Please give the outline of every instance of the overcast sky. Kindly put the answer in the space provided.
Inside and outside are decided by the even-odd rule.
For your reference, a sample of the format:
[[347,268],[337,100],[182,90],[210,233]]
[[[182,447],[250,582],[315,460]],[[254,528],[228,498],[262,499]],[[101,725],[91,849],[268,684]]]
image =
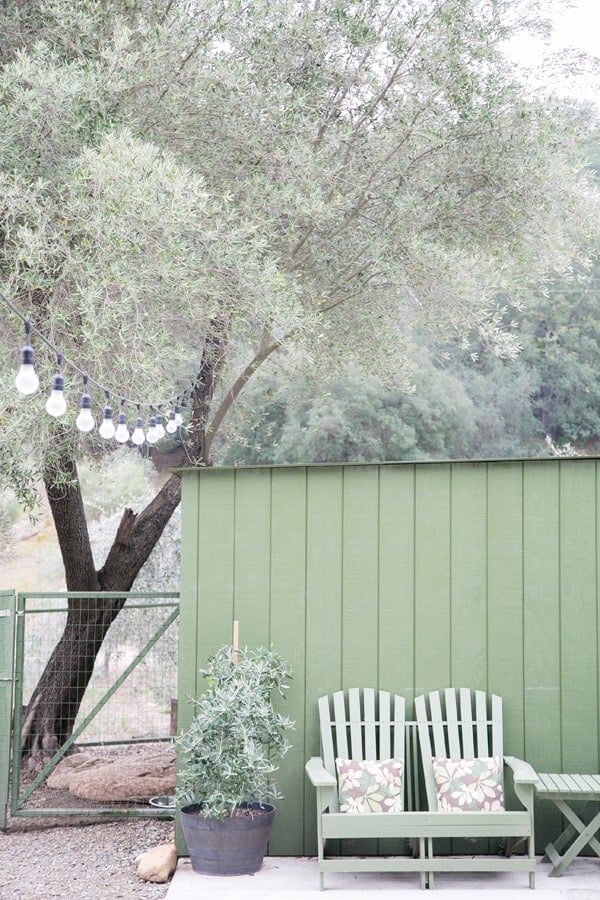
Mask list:
[[556,33],[554,37],[554,44],[560,47],[567,46],[576,46],[593,55],[600,55],[600,0],[573,0],[573,8],[562,12],[556,16]]
[[563,93],[573,94],[596,102],[600,108],[600,76],[598,71],[594,76],[591,70],[591,65],[574,65],[568,78],[557,79],[556,71],[548,62],[548,57],[561,51],[578,50],[600,58],[600,0],[571,0],[571,8],[562,10],[555,15],[555,29],[551,38],[545,41],[532,39],[528,34],[510,41],[509,54],[521,65],[535,69],[540,68],[536,78],[545,83],[551,83]]

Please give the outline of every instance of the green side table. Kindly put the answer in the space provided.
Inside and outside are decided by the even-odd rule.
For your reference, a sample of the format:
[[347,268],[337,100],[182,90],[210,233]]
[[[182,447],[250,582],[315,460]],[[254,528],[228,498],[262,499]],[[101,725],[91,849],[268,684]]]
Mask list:
[[[585,775],[537,773],[536,793],[539,799],[552,801],[569,823],[557,839],[546,846],[544,859],[553,863],[552,876],[560,876],[587,845],[600,857],[600,841],[595,837],[600,829],[600,775]],[[575,813],[570,804],[576,801],[587,801],[584,814],[588,820],[587,824]]]

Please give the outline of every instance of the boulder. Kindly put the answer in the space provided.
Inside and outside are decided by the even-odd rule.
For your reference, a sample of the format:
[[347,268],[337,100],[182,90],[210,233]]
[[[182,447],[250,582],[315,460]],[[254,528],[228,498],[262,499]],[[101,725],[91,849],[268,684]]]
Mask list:
[[69,755],[64,758],[60,762],[49,776],[46,782],[47,787],[56,790],[68,790],[72,779],[75,775],[96,766],[109,764],[109,760],[82,752]]
[[77,797],[98,801],[146,801],[153,797],[173,794],[175,790],[175,751],[171,749],[162,753],[145,756],[123,757],[102,765],[88,767],[74,773],[69,782],[69,791]]
[[176,869],[177,865],[177,853],[175,845],[173,842],[159,845],[139,855],[136,860],[138,877],[146,881],[157,883],[165,883]]

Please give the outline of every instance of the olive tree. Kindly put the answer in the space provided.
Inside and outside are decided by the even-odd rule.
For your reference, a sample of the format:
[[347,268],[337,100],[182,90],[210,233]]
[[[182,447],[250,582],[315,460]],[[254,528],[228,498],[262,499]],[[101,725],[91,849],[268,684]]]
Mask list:
[[[112,3],[21,0],[0,10],[0,127],[1,289],[47,339],[136,417],[136,402],[160,402],[189,389],[188,438],[181,463],[210,465],[224,420],[252,375],[276,353],[318,374],[363,371],[402,381],[406,347],[415,326],[444,334],[475,333],[491,350],[511,357],[518,349],[514,334],[500,327],[505,305],[517,302],[534,278],[571,255],[566,223],[585,231],[592,219],[592,197],[575,163],[581,123],[555,101],[538,102],[520,85],[501,49],[513,30],[538,26],[537,0],[355,0],[254,0],[116,0]],[[66,628],[34,692],[24,719],[24,748],[37,766],[67,737],[105,633],[121,607],[102,592],[129,590],[180,500],[180,479],[173,474],[141,511],[124,510],[106,558],[95,561],[76,467],[82,454],[108,452],[96,434],[80,436],[72,424],[81,385],[76,370],[64,368],[71,409],[58,423],[46,416],[40,396],[18,401],[12,388],[13,370],[5,364],[2,379],[2,471],[21,489],[38,474],[43,479],[60,543],[68,590],[96,592],[95,602],[70,601]],[[22,323],[7,309],[0,322],[0,338],[5,360],[20,347]],[[37,341],[39,374],[48,386],[56,362]]]

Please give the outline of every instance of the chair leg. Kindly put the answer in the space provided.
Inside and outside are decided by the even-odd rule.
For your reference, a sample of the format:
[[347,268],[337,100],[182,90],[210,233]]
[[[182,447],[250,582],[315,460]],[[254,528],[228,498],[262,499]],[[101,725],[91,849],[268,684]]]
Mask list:
[[[431,891],[435,887],[434,874],[432,870],[426,874],[428,874],[428,887]],[[427,838],[428,857],[433,859],[433,838]]]
[[[420,888],[423,890],[428,888],[428,873],[422,868],[419,873],[420,877]],[[425,838],[419,838],[418,841],[419,852],[418,857],[424,865],[425,857]],[[417,842],[414,843],[413,857],[417,857],[416,850]]]
[[535,889],[535,878],[536,874],[535,863],[535,838],[533,832],[528,839],[528,855],[530,859],[533,863],[533,870],[529,874],[529,889]]
[[319,887],[320,891],[325,891],[324,878],[324,872],[321,867],[324,860],[325,852],[325,839],[323,838],[322,827],[322,822],[321,815],[317,814],[317,836],[318,856],[319,878]]

